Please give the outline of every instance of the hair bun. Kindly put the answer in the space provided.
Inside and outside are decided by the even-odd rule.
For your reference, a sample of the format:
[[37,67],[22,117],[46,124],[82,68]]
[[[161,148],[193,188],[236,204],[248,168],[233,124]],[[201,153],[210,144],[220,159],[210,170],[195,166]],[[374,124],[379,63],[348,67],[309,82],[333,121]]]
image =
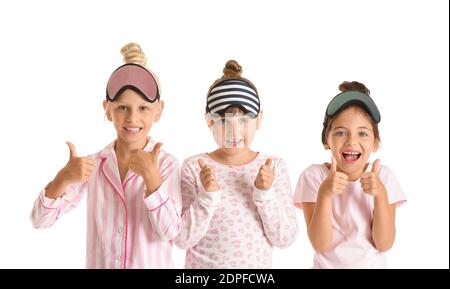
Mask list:
[[135,43],[129,43],[122,47],[120,51],[123,56],[123,59],[124,63],[133,63],[138,64],[142,66],[147,67],[147,60],[144,53],[141,48],[139,44]]
[[233,60],[229,60],[225,65],[224,70],[223,68],[224,77],[241,77],[242,73],[242,68],[238,63],[237,61]]
[[352,82],[346,81],[345,81],[339,85],[339,90],[343,92],[350,91],[357,91],[370,95],[370,90],[363,84],[359,82],[355,81],[350,81]]

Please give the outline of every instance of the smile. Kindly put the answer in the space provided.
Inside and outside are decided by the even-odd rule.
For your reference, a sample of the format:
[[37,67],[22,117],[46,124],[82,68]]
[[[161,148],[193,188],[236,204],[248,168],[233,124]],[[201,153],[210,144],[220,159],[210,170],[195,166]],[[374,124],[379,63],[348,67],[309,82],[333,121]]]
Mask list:
[[358,160],[360,158],[361,154],[360,152],[353,151],[349,151],[347,152],[343,152],[342,155],[345,161],[349,162],[353,162]]
[[142,129],[141,127],[124,127],[124,129],[127,133],[131,134],[135,134],[139,133]]
[[234,146],[234,147],[239,145],[244,141],[241,139],[239,140],[227,140],[226,143],[228,146]]

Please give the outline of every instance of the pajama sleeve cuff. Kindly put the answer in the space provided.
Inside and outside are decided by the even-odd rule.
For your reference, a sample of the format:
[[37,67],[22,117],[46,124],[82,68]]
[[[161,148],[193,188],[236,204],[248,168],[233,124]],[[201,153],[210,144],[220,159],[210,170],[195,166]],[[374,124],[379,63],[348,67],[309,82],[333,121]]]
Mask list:
[[59,197],[56,199],[49,198],[45,196],[46,191],[44,187],[39,194],[39,199],[41,203],[45,208],[50,209],[56,209],[60,207],[63,200],[63,198],[61,197]]
[[221,197],[221,189],[218,190],[214,192],[207,192],[202,188],[199,193],[198,196],[198,201],[203,205],[208,206],[206,207],[216,206],[220,203]]
[[148,210],[152,211],[157,209],[164,205],[169,199],[169,197],[166,192],[162,190],[160,185],[160,188],[151,194],[147,197],[144,197],[144,202]]
[[272,200],[275,198],[275,194],[273,190],[269,189],[270,190],[261,190],[254,186],[253,196],[253,200],[255,203],[259,203]]

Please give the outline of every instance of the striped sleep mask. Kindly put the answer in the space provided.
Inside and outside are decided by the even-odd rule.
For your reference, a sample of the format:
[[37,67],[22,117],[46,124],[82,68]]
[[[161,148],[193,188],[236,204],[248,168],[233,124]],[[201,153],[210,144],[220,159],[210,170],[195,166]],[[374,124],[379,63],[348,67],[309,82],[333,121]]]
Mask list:
[[237,106],[244,110],[245,113],[248,113],[255,117],[259,114],[260,108],[260,102],[257,91],[246,82],[238,79],[227,79],[216,84],[208,93],[207,100],[206,112],[222,115],[230,106]]

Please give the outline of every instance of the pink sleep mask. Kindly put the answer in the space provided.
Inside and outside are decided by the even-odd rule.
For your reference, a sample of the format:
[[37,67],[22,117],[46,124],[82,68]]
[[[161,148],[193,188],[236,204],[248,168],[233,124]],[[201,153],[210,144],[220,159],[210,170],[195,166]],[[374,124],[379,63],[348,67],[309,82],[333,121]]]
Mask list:
[[106,91],[106,99],[113,102],[125,89],[132,89],[143,96],[147,101],[152,102],[160,99],[158,84],[154,75],[146,68],[137,64],[129,63],[121,66],[113,72],[108,81]]

